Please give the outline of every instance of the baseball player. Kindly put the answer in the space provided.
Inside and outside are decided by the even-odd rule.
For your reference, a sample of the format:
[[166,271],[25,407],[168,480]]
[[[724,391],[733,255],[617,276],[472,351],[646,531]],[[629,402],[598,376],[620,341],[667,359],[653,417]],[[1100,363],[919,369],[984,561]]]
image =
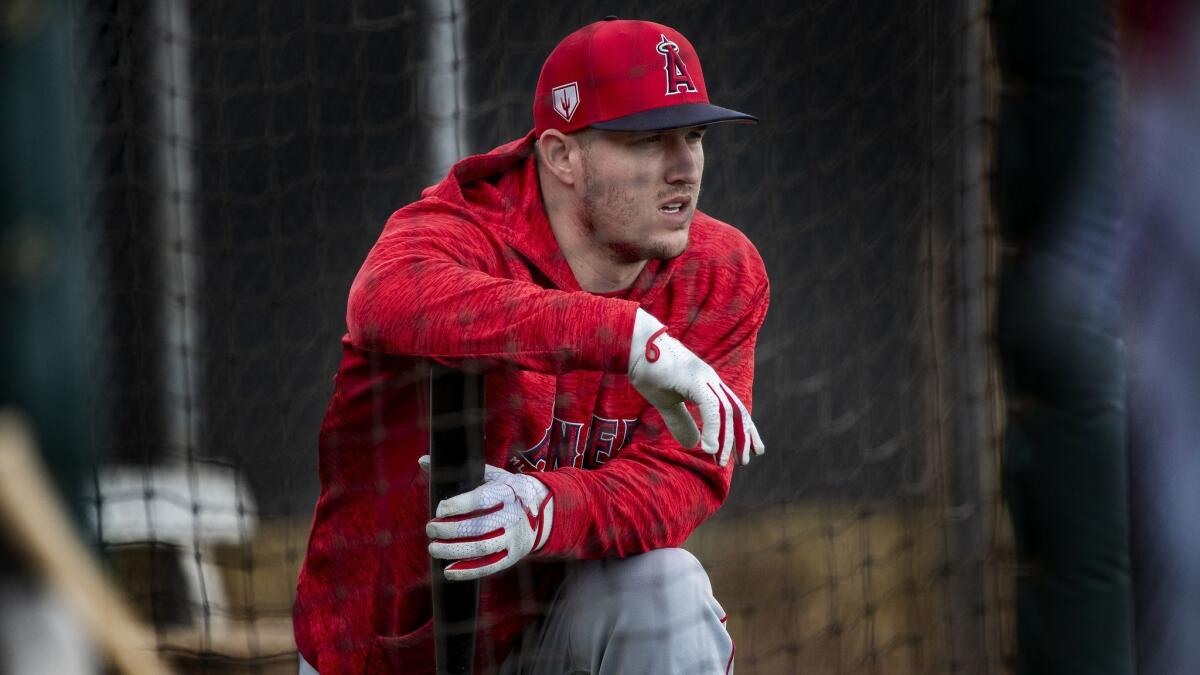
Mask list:
[[[293,613],[302,673],[432,673],[434,668],[429,556],[448,560],[448,579],[481,579],[477,671],[511,674],[732,672],[733,644],[703,567],[679,545],[726,499],[734,464],[765,450],[750,414],[755,340],[767,309],[769,287],[761,257],[743,233],[697,210],[707,127],[718,122],[757,122],[750,115],[711,105],[695,48],[678,31],[660,24],[609,18],[569,34],[549,55],[540,74],[534,105],[535,128],[524,137],[456,164],[445,179],[391,217],[351,286],[343,357],[320,435],[321,487]],[[423,420],[430,409],[423,365],[432,361],[454,367],[470,363],[485,367],[485,484],[442,502],[429,517]]]

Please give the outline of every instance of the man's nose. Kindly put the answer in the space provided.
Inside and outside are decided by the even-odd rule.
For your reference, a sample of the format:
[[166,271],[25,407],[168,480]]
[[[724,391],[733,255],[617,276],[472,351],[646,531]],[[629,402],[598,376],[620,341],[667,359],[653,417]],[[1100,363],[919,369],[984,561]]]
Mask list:
[[688,184],[699,184],[701,177],[701,165],[695,150],[685,137],[675,135],[669,143],[667,156],[668,160],[668,166],[666,178],[667,182],[671,184],[681,183]]

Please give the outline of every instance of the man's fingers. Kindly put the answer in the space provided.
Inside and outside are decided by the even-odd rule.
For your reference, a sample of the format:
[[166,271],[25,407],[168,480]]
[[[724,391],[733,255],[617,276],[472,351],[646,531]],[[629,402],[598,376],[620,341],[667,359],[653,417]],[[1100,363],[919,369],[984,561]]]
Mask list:
[[[653,370],[644,372],[635,368],[630,371],[631,384],[659,411],[669,431],[684,448],[691,449],[699,443],[703,451],[715,456],[721,466],[727,465],[730,457],[736,453],[743,464],[749,460],[751,450],[761,455],[762,445],[749,414],[742,402],[724,383],[715,370],[673,339],[665,338],[663,352],[678,360],[676,368],[681,371],[672,377],[670,369],[660,372],[668,375],[655,375]],[[700,428],[686,408],[686,402],[694,403],[698,408]],[[685,402],[675,402],[676,396],[684,398]]]
[[467,514],[473,511],[495,507],[497,503],[494,499],[487,500],[481,486],[470,491],[441,501],[438,505],[435,516],[439,518],[443,518]]
[[755,425],[751,422],[749,429],[752,442],[752,447],[756,456],[761,456],[765,451],[765,446],[757,430]]
[[515,560],[504,551],[498,552],[476,558],[456,561],[446,566],[444,574],[449,581],[462,581],[478,579],[506,569],[514,564]]
[[459,560],[478,557],[504,551],[506,542],[503,528],[480,536],[457,539],[432,541],[428,546],[429,554],[434,558],[446,560]]
[[732,416],[732,429],[733,453],[737,454],[740,463],[745,466],[748,462],[752,442],[748,430],[753,427],[753,423],[746,408],[739,398],[722,382],[721,388],[728,398],[733,409]]
[[748,412],[743,406],[739,406],[739,410],[735,417],[735,451],[740,454],[741,463],[744,465],[748,463],[752,444],[752,438],[749,432],[753,425]]
[[694,448],[701,440],[701,434],[694,421],[683,402],[679,403],[664,409],[660,409],[660,413],[670,433],[685,448]]
[[740,403],[722,383],[720,387],[724,396],[721,396],[723,413],[721,426],[719,433],[721,444],[721,456],[720,466],[726,466],[733,452],[737,450],[736,442],[741,438],[740,429]]
[[754,452],[758,454],[763,454],[754,448],[754,437],[757,432],[754,427],[754,422],[751,422],[749,414],[745,418],[745,428],[746,434],[744,447],[742,445],[742,456],[739,456],[743,466],[750,464],[750,453]]
[[757,433],[747,411],[743,409],[742,416],[745,436],[740,451],[739,462],[744,466],[748,464],[750,460],[752,451],[754,450],[754,438]]
[[711,425],[706,417],[703,433],[706,442],[711,441],[711,451],[708,447],[704,448],[711,454],[718,454],[719,465],[723,466],[727,463],[732,446],[731,442],[732,420],[731,414],[733,409],[731,403],[721,390],[724,385],[717,379],[715,388],[711,382],[705,385],[711,394],[714,408],[714,421]]
[[719,434],[723,412],[720,400],[712,386],[706,383],[704,387],[706,394],[696,402],[700,412],[702,426],[701,435],[701,442],[702,448],[706,453],[716,455],[720,449]]
[[493,525],[490,520],[487,525],[472,521],[491,515],[496,510],[482,510],[470,513],[466,516],[457,516],[446,518],[436,518],[426,523],[426,534],[429,539],[450,541],[469,537],[464,532],[476,533],[486,527],[486,534],[473,538],[482,538],[486,536],[499,536],[503,531],[503,525]]

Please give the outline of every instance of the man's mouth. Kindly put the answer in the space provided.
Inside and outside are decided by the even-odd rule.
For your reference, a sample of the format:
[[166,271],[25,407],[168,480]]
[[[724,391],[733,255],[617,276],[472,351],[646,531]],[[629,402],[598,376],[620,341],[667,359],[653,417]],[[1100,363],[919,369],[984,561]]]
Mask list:
[[676,214],[685,209],[691,201],[690,197],[678,197],[680,198],[675,198],[660,205],[659,210],[664,213],[669,214]]

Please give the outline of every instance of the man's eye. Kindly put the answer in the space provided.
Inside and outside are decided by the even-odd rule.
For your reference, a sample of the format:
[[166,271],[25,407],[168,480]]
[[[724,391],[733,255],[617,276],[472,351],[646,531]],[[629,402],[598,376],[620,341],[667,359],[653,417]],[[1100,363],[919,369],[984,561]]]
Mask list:
[[662,136],[660,135],[651,135],[653,136],[643,137],[636,142],[639,144],[653,144],[657,143],[661,140]]

